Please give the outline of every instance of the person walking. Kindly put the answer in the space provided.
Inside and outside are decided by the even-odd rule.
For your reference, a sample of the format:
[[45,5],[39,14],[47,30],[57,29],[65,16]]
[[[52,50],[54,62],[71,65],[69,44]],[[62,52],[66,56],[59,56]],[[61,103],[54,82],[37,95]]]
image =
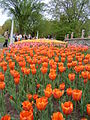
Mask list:
[[5,31],[4,36],[5,37],[5,41],[3,45],[3,47],[8,47],[8,41],[9,35],[8,31],[9,30]]

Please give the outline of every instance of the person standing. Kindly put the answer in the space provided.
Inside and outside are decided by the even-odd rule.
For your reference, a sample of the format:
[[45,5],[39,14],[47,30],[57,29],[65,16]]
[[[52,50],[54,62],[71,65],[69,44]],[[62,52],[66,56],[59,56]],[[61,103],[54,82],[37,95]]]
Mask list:
[[32,39],[31,33],[30,35],[29,33],[28,39]]
[[5,40],[5,41],[3,45],[4,48],[6,46],[7,48],[8,42],[9,34],[8,29],[7,32],[6,30],[4,34]]

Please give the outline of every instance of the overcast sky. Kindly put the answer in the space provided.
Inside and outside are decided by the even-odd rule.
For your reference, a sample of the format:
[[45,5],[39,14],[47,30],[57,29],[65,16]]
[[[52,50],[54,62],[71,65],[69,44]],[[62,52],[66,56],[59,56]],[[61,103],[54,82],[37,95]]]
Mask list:
[[[2,26],[7,19],[9,19],[9,17],[7,15],[7,13],[2,13],[2,9],[0,9],[0,26]],[[47,3],[51,0],[42,0],[46,2],[44,3]]]

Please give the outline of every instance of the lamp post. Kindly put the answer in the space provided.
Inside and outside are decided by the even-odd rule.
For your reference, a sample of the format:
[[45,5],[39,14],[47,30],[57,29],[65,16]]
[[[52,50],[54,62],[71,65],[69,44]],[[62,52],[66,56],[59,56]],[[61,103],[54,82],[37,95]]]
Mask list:
[[37,37],[36,37],[38,40],[38,36],[39,34],[37,30]]
[[13,36],[14,23],[14,20],[12,19],[11,31],[10,40],[10,44],[13,44],[14,43]]

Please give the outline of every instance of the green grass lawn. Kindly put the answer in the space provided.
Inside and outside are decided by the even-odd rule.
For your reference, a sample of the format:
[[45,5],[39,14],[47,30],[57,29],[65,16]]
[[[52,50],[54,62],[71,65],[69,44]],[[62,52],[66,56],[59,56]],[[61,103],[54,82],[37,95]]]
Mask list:
[[[5,38],[4,37],[0,37],[0,43],[4,43],[5,42]],[[7,41],[10,42],[10,40]]]
[[3,43],[5,41],[4,37],[1,37],[0,39],[0,43]]

